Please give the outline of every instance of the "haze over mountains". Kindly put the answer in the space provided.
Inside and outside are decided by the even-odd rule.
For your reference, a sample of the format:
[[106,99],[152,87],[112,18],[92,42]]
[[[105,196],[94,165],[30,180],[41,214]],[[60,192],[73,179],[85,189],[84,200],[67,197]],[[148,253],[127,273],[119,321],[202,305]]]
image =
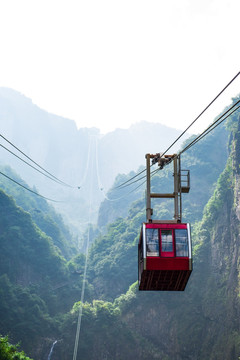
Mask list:
[[[87,219],[84,209],[90,182],[88,181],[91,171],[95,180],[93,187],[93,219],[96,219],[98,207],[106,192],[112,186],[117,173],[127,173],[132,170],[137,171],[140,165],[145,165],[145,153],[155,153],[163,151],[180,135],[181,131],[159,124],[142,121],[132,126],[128,129],[118,129],[105,135],[100,134],[99,130],[95,128],[82,128],[78,129],[74,121],[47,112],[34,105],[31,100],[20,93],[8,88],[0,88],[0,112],[1,134],[40,165],[61,180],[75,187],[75,189],[60,186],[28,166],[1,147],[0,152],[0,162],[11,166],[29,185],[34,186],[43,196],[63,202],[59,207],[57,203],[55,205],[62,214],[67,217],[69,221],[78,226],[79,221]],[[20,153],[1,138],[1,144],[26,160]],[[180,147],[181,143],[177,143],[171,152],[175,151]],[[188,135],[184,135],[181,140],[186,139]]]

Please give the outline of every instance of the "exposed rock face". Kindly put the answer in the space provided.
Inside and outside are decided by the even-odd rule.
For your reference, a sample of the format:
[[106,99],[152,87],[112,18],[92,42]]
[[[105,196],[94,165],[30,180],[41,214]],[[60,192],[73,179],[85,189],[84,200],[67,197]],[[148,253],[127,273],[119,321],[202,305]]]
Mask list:
[[235,192],[236,210],[236,215],[239,221],[240,221],[240,120],[239,122],[237,131],[235,135],[235,142],[236,144],[234,149],[235,153]]

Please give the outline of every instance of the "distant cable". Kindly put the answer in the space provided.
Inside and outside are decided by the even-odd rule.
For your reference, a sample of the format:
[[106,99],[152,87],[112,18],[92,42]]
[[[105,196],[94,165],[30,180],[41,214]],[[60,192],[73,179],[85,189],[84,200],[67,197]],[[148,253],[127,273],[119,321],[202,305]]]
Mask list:
[[[143,171],[130,179],[124,183],[119,186],[113,188],[112,190],[125,188],[126,187],[130,186],[135,183],[138,182],[143,179],[146,178],[146,175],[145,175],[138,179],[134,181],[130,182],[133,179],[138,176],[143,172],[147,170],[145,168],[144,171]],[[161,169],[158,168],[154,170],[150,173],[153,175]],[[149,167],[151,167],[155,164],[153,164]]]
[[95,139],[95,154],[96,168],[97,174],[98,186],[100,190],[103,190],[103,186],[100,178],[99,171],[98,153],[98,142],[96,136]]
[[239,75],[240,73],[239,71],[232,79],[218,94],[204,109],[195,119],[178,137],[165,151],[162,155],[162,156],[166,154],[169,149],[181,138],[194,123],[200,118],[203,114],[216,100],[229,86]]
[[[146,176],[144,176],[139,179],[134,182],[136,182],[141,180],[145,178],[145,180],[139,185],[127,193],[120,197],[115,199],[111,199],[106,196],[104,197],[109,201],[117,201],[136,191],[139,188],[146,183]],[[153,171],[152,171],[150,175],[151,175],[151,179],[160,169],[158,168]],[[126,184],[128,185],[125,185],[125,187],[130,186],[130,184]]]
[[[143,179],[146,178],[146,175],[143,176],[136,180],[132,181],[131,180],[135,178],[136,178],[136,176],[132,178],[125,182],[126,183],[121,184],[121,186],[118,186],[112,189],[113,190],[122,189],[126,187],[130,186],[135,183],[138,182]],[[146,171],[146,169],[143,170]],[[140,175],[140,174],[141,173],[137,174]]]
[[61,182],[58,180],[57,180],[51,176],[48,175],[35,167],[17,155],[7,148],[1,144],[0,145],[0,146],[13,155],[26,164],[35,170],[40,173],[44,176],[55,182],[59,184],[63,185],[67,186]]
[[48,200],[54,202],[61,202],[63,201],[59,201],[55,200],[45,197],[38,193],[30,189],[16,181],[7,175],[1,172],[0,173],[2,175],[16,184],[28,191],[46,200]]
[[83,304],[85,292],[86,283],[86,279],[88,263],[88,257],[90,238],[90,225],[92,209],[93,201],[92,196],[93,198],[93,157],[92,159],[90,177],[90,194],[89,199],[88,226],[87,240],[86,249],[86,255],[84,268],[84,272],[82,286],[80,304],[79,308],[77,326],[75,340],[73,358],[73,360],[77,360],[77,355],[80,336],[82,319],[83,309]]
[[12,146],[28,159],[49,175],[60,183],[68,187],[75,188],[77,187],[75,187],[70,185],[64,182],[56,177],[41,166],[32,159],[17,147],[5,137],[1,134],[0,133],[0,137],[1,137]]
[[[229,114],[220,122],[218,121],[240,102],[240,100],[237,102],[222,115],[212,124],[203,132],[195,139],[184,149],[177,155],[175,156],[178,156],[184,152],[200,140],[226,119],[228,117],[238,109],[239,107],[235,109]],[[195,119],[167,149],[160,156],[164,156],[169,149],[184,135],[187,131],[203,114],[230,85],[239,75],[240,73],[239,71],[232,79],[218,94],[204,109]],[[121,189],[131,185],[141,180],[147,176],[144,176],[134,181],[133,180],[147,170],[145,169],[140,172],[126,181],[115,187],[111,190]],[[153,176],[161,169],[157,169],[152,172],[151,171],[151,176]],[[108,198],[107,199],[107,200],[112,201],[118,200],[126,196],[124,195],[120,198],[112,200]],[[144,184],[146,180],[141,184],[137,188]],[[130,192],[137,190],[135,189]]]
[[[178,156],[185,152],[208,134],[224,121],[237,110],[240,108],[240,104],[236,109],[236,105],[240,103],[240,100],[239,100],[227,110],[216,120],[206,129],[189,144],[175,156]],[[121,185],[121,189],[129,186],[141,180],[147,176],[144,176],[136,180],[129,183],[135,176]],[[162,169],[158,168],[151,172],[151,177],[154,176],[157,172],[161,170]],[[146,180],[140,185],[140,186],[146,182]],[[118,187],[114,188],[112,189],[117,189]],[[135,190],[136,189],[132,190],[135,191]],[[228,112],[231,111],[230,113]]]
[[79,186],[77,187],[80,188],[81,188],[84,183],[86,179],[89,167],[90,160],[90,156],[92,145],[92,141],[93,137],[91,135],[90,140],[88,146],[87,161],[87,165],[86,165],[84,174],[82,178],[82,180]]
[[130,194],[134,192],[144,184],[145,184],[146,180],[139,185],[130,191],[126,193],[120,197],[112,199],[110,199],[105,193],[105,199],[112,202],[122,200],[120,199],[124,198]]
[[[237,110],[240,108],[240,105],[232,111],[226,116],[224,116],[240,102],[240,100],[239,100],[215,121],[206,129],[190,143],[182,150],[175,156],[177,157],[182,154],[186,151],[188,150],[207,135],[224,121]],[[159,168],[150,173],[153,175],[162,169]]]
[[128,183],[132,180],[139,176],[140,175],[147,170],[145,169],[147,168],[144,169],[134,176],[132,177],[128,180],[113,188],[113,189],[117,189],[121,187],[125,187],[124,185]]
[[[150,173],[150,176],[151,178],[161,170],[163,169],[160,168],[158,168],[154,170]],[[139,187],[144,184],[145,184],[147,180],[146,179],[146,175],[145,177],[145,181],[144,182],[140,184],[140,186],[139,185],[136,189],[132,190],[134,191]]]
[[[187,131],[203,114],[216,100],[230,85],[239,75],[240,73],[239,71],[232,79],[218,94],[204,109],[194,120],[177,138],[161,155],[162,156],[164,156],[171,147],[184,135]],[[140,172],[126,181],[119,185],[112,189],[122,188],[120,187],[125,187],[126,184],[130,182],[135,178],[142,174],[142,173],[147,170],[145,168],[144,170]],[[137,179],[136,183],[138,181]],[[143,178],[139,179],[140,180]]]
[[[113,201],[118,201],[135,191],[139,188],[142,184],[141,184],[137,187],[133,189],[127,193],[117,198],[112,199],[108,197],[107,193],[105,192],[103,187],[101,181],[99,174],[98,154],[98,149],[97,138],[96,141],[96,167],[97,175],[98,185],[100,190],[103,191],[104,198],[108,201],[115,202]],[[117,187],[115,188],[113,188],[113,190],[117,189]],[[144,175],[143,179],[145,177]],[[145,172],[145,169],[144,170]]]
[[[238,109],[240,108],[240,106],[237,107],[224,118],[222,118],[240,102],[240,100],[239,100],[232,106],[215,121],[206,129],[189,144],[180,152],[176,156],[180,155],[194,145],[208,134],[225,120],[231,115]],[[113,188],[113,190],[118,189],[122,189],[131,185],[147,177],[145,175],[137,180],[131,181],[145,171],[147,170],[145,168],[144,170],[140,172],[136,175],[131,178],[120,185]],[[119,198],[115,199],[109,199],[109,198],[105,196],[107,200],[112,201],[118,200],[124,197],[135,190],[146,182],[146,179],[144,182],[140,184],[140,186],[139,186],[128,193]],[[155,174],[162,169],[158,168],[151,172],[151,177],[155,175]]]

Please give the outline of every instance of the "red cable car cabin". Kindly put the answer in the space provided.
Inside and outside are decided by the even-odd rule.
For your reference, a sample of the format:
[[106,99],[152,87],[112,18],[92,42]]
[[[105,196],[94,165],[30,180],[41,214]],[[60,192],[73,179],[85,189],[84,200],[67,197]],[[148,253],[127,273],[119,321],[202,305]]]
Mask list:
[[143,223],[138,248],[138,260],[139,282],[139,290],[154,290],[177,291],[183,291],[186,285],[192,270],[191,238],[190,231],[190,225],[185,223]]

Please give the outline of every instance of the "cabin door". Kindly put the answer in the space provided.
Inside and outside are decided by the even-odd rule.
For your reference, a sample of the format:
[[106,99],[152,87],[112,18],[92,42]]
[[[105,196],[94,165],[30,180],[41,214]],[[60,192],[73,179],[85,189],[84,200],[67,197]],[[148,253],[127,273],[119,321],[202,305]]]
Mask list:
[[161,229],[160,232],[161,253],[161,256],[164,257],[174,257],[174,245],[173,230],[171,229],[165,229],[167,230]]

